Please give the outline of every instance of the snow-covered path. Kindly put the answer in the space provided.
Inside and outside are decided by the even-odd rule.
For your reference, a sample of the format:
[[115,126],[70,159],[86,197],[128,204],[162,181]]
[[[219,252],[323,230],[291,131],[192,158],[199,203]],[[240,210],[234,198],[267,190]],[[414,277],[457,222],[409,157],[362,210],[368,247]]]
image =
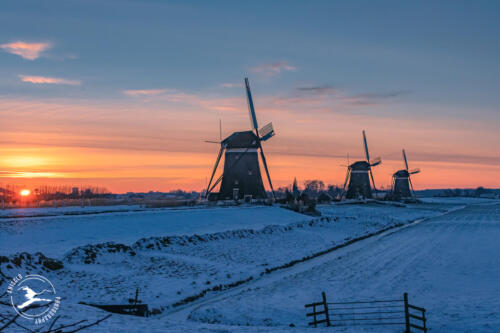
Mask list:
[[[201,307],[191,314],[191,319],[234,325],[266,325],[287,326],[292,323],[297,326],[307,326],[303,308],[304,304],[319,300],[321,291],[325,291],[330,300],[401,298],[404,291],[409,292],[411,303],[428,308],[429,325],[433,331],[463,332],[467,331],[482,332],[495,332],[500,325],[500,220],[500,205],[474,205],[439,217],[433,218],[408,228],[404,228],[380,237],[329,254],[328,259],[304,271],[297,272],[293,271],[266,285],[255,285],[250,289],[232,297]],[[392,328],[395,333],[401,330]]]

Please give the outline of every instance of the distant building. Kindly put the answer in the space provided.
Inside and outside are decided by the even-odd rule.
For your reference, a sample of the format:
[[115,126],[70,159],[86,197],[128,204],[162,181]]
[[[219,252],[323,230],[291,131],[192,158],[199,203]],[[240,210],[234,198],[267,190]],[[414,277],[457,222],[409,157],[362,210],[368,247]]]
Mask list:
[[77,187],[73,187],[72,190],[71,195],[76,197],[77,196],[79,195],[79,188]]

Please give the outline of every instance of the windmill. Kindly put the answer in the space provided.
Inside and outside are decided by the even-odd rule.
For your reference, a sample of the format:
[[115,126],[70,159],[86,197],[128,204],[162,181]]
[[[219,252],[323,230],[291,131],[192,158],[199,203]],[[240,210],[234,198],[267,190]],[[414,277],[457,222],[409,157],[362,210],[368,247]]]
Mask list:
[[[250,131],[235,132],[220,142],[220,148],[207,188],[205,197],[211,200],[241,199],[250,196],[255,199],[263,199],[267,197],[261,175],[258,154],[259,150],[261,158],[273,196],[275,196],[265,156],[262,147],[262,142],[269,140],[275,133],[271,122],[259,130],[248,79],[249,78],[245,78],[246,93],[250,117],[251,129]],[[221,176],[212,184],[214,177],[223,154],[224,154],[224,168]],[[214,188],[221,182],[220,188],[218,193],[213,192]]]
[[420,169],[409,170],[408,163],[405,151],[403,148],[402,153],[405,166],[405,169],[399,170],[393,174],[391,198],[395,200],[398,200],[410,198],[414,198],[414,193],[413,186],[411,180],[411,175],[419,173]]
[[[372,169],[372,167],[379,165],[382,161],[379,157],[372,160],[370,158],[367,142],[365,131],[363,129],[363,140],[366,160],[361,161],[357,161],[349,165],[343,189],[344,189],[344,198],[349,199],[356,199],[360,197],[365,198],[372,198],[372,189],[371,184],[373,184],[373,188],[376,191]],[[371,183],[369,182],[371,177]]]

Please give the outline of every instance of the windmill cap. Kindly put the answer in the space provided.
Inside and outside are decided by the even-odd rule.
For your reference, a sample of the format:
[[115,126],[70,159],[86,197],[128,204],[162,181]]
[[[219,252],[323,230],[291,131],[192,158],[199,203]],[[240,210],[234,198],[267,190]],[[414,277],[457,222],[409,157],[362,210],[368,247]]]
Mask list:
[[405,178],[409,177],[409,172],[407,170],[401,169],[403,170],[399,170],[393,174],[393,177],[398,177]]
[[225,148],[256,148],[260,147],[259,144],[259,139],[253,131],[245,131],[241,132],[235,132],[228,137],[221,143],[227,147]]
[[350,169],[355,170],[369,170],[370,168],[370,166],[368,162],[364,161],[359,161],[352,163],[349,167]]

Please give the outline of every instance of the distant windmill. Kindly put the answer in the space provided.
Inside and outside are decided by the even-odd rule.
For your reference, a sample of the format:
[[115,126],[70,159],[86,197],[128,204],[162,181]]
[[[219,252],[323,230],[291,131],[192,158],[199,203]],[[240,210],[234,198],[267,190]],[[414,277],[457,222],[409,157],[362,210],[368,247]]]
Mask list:
[[[249,84],[248,78],[245,78],[245,82],[251,125],[251,130],[239,132],[235,132],[225,139],[220,142],[221,147],[207,187],[206,196],[210,200],[241,199],[247,196],[257,199],[263,199],[267,197],[261,175],[258,157],[258,150],[260,150],[260,155],[269,183],[273,196],[275,196],[265,156],[262,147],[262,142],[268,140],[275,134],[272,123],[267,124],[259,130]],[[221,159],[224,152],[224,169],[222,175],[212,184],[213,179]],[[213,190],[221,182],[220,188],[218,193],[214,193]]]
[[414,198],[414,192],[413,187],[410,176],[419,173],[420,169],[409,170],[406,154],[403,148],[402,153],[405,166],[405,169],[399,170],[393,174],[392,187],[391,195],[392,199],[398,200],[410,198]]
[[365,161],[357,161],[349,165],[344,185],[344,198],[348,199],[367,198],[372,198],[372,188],[370,182],[370,177],[374,188],[376,190],[372,171],[372,167],[379,165],[381,162],[381,158],[376,158],[370,161],[370,157],[367,142],[365,131],[363,129],[363,140],[366,159]]

